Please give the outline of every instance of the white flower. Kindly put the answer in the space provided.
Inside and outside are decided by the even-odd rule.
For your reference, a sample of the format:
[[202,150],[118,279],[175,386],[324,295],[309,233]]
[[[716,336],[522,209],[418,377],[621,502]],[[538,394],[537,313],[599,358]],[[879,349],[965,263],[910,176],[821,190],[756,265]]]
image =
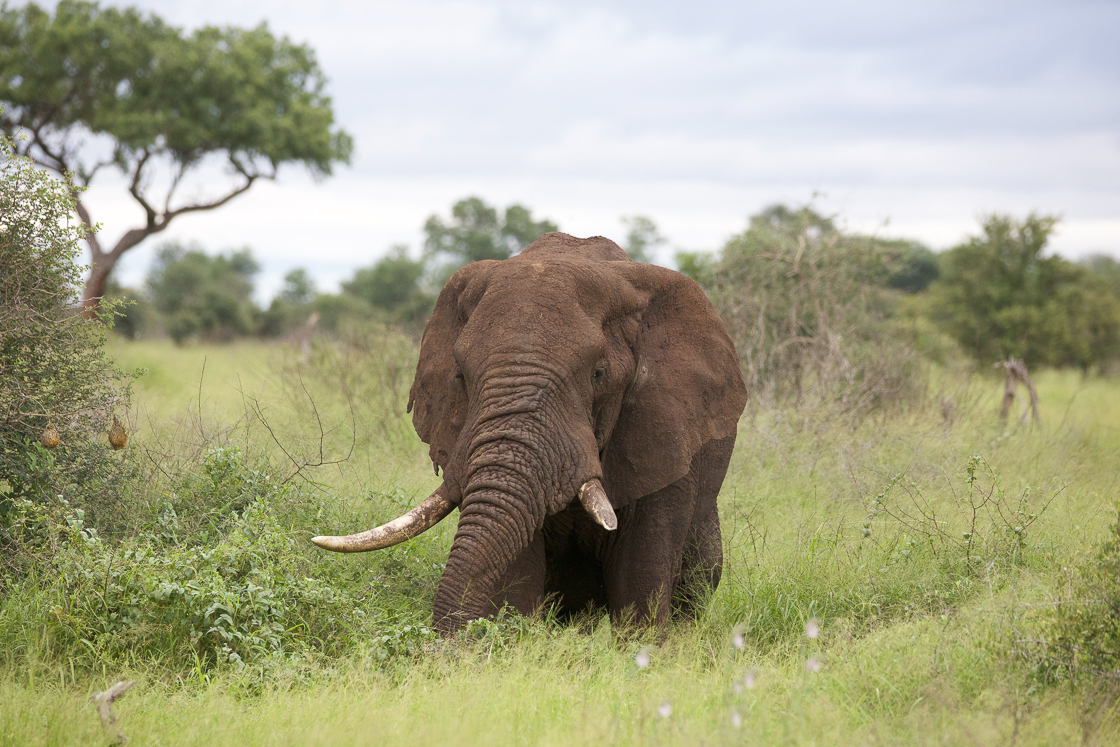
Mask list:
[[667,718],[671,715],[672,711],[672,707],[668,700],[662,702],[658,708],[659,715],[663,718]]
[[810,619],[806,625],[805,630],[805,635],[811,639],[815,639],[819,636],[820,630],[819,626],[815,619]]
[[737,630],[733,633],[732,642],[733,646],[739,650],[743,650],[745,643],[744,638],[741,632]]
[[642,648],[635,657],[635,663],[640,670],[648,667],[650,663],[649,653],[647,648]]
[[752,670],[748,670],[744,675],[743,682],[744,686],[748,689],[753,689],[755,682],[755,672]]
[[737,729],[741,728],[742,724],[742,719],[740,714],[736,711],[732,711],[731,717],[731,721],[733,728]]
[[734,694],[738,695],[742,693],[743,687],[738,681],[733,684],[733,690]]
[[821,663],[814,657],[810,657],[806,663],[806,670],[811,673],[815,673],[820,671],[821,667]]

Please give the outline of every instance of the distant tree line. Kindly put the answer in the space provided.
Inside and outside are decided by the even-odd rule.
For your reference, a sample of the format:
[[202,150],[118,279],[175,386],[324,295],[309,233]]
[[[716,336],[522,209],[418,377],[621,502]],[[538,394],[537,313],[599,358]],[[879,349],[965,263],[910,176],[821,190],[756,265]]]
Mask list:
[[1057,219],[1033,214],[1021,220],[1001,214],[984,218],[980,234],[939,254],[918,243],[848,232],[810,207],[795,209],[776,204],[751,218],[746,231],[731,238],[718,254],[678,253],[678,267],[701,284],[717,306],[735,340],[749,387],[758,396],[775,400],[834,399],[858,410],[913,399],[926,382],[916,369],[931,362],[969,360],[983,368],[1014,356],[1030,366],[1067,366],[1110,373],[1120,367],[1120,262],[1103,255],[1076,263],[1044,252]]
[[[553,221],[534,218],[530,209],[516,203],[501,211],[476,196],[454,203],[449,219],[433,214],[424,224],[425,242],[418,257],[411,256],[407,245],[397,245],[374,264],[357,270],[336,295],[318,292],[306,268],[295,269],[285,277],[283,287],[266,309],[257,308],[253,301],[254,279],[260,268],[248,249],[210,255],[199,246],[163,245],[158,251],[142,290],[111,285],[109,295],[127,302],[115,328],[129,339],[162,331],[181,344],[193,340],[220,341],[249,336],[280,337],[315,319],[316,328],[331,333],[349,325],[373,322],[395,325],[418,334],[428,318],[440,288],[459,267],[477,260],[510,258],[544,233],[559,230]],[[642,215],[622,219],[630,229],[625,247],[637,260],[645,261],[654,247],[664,243],[652,220]]]
[[[966,358],[984,366],[1015,356],[1033,367],[1041,365],[1108,371],[1120,366],[1120,262],[1102,255],[1076,263],[1045,252],[1057,219],[1033,214],[1021,220],[1000,214],[985,218],[979,234],[939,254],[917,242],[852,233],[812,208],[774,205],[760,212],[716,254],[677,253],[678,268],[699,282],[716,304],[736,342],[751,390],[794,399],[826,382],[853,402],[869,404],[902,396],[914,383],[913,368],[923,362]],[[424,224],[425,241],[416,257],[399,244],[372,265],[358,269],[337,294],[319,293],[306,269],[292,270],[267,309],[253,304],[253,279],[260,268],[247,249],[212,256],[197,248],[168,244],[159,249],[143,290],[115,288],[113,295],[133,302],[116,328],[130,338],[161,329],[177,341],[284,336],[314,317],[318,328],[329,333],[370,320],[420,333],[440,289],[455,270],[471,261],[509,258],[558,225],[515,203],[501,211],[475,196],[456,202],[448,217],[433,214]],[[627,232],[622,245],[631,257],[643,262],[668,243],[648,216],[623,217]]]

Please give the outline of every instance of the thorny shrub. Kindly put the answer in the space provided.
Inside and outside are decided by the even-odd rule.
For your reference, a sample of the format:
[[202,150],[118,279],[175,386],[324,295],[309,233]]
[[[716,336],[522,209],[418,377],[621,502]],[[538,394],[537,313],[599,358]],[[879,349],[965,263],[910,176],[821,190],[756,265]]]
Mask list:
[[[72,186],[47,176],[27,159],[13,156],[11,140],[0,136],[0,289],[0,555],[7,543],[5,528],[13,503],[23,498],[41,502],[60,492],[81,486],[83,504],[88,508],[114,501],[129,464],[111,451],[104,437],[114,414],[128,409],[128,378],[115,368],[104,352],[104,325],[97,320],[84,318],[79,300],[82,289],[79,241],[86,230],[73,218]],[[58,446],[49,450],[40,442],[48,428],[59,434]],[[112,303],[102,306],[103,318],[112,318]],[[5,564],[0,565],[0,582],[7,573]]]
[[704,271],[701,280],[734,339],[754,405],[791,403],[799,405],[838,403],[843,411],[858,413],[913,400],[923,394],[926,378],[912,336],[894,317],[900,294],[888,287],[892,257],[875,238],[843,233],[832,222],[807,207],[793,211],[778,206],[753,218],[747,231],[728,242],[719,261]]

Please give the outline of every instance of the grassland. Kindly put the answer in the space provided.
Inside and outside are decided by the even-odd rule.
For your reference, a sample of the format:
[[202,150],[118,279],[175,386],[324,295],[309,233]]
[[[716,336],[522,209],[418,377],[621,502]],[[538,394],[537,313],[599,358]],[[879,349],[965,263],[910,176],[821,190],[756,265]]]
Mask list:
[[[723,582],[698,620],[675,623],[666,638],[616,639],[601,616],[562,625],[546,616],[478,623],[461,641],[438,641],[423,629],[454,528],[448,522],[398,549],[362,556],[324,556],[305,542],[313,534],[354,529],[384,518],[435,486],[425,452],[400,412],[402,388],[408,388],[407,352],[388,355],[375,339],[352,355],[333,354],[304,366],[291,349],[254,344],[179,349],[164,343],[114,343],[120,365],[149,371],[136,382],[130,419],[137,462],[153,476],[130,510],[145,515],[163,499],[178,508],[179,533],[167,552],[183,552],[192,504],[200,516],[219,516],[221,484],[158,476],[195,469],[215,447],[236,450],[242,462],[286,485],[267,493],[272,550],[297,575],[331,584],[330,620],[306,611],[298,624],[317,633],[241,663],[191,659],[171,636],[152,630],[77,635],[82,600],[63,599],[78,586],[27,582],[25,596],[0,603],[0,745],[98,744],[106,741],[87,697],[120,678],[140,681],[114,708],[133,745],[580,744],[1111,744],[1120,739],[1120,714],[1114,696],[1091,678],[1048,685],[1028,653],[1039,622],[1108,535],[1120,496],[1120,382],[1047,371],[1036,376],[1043,426],[1000,426],[996,414],[1002,384],[992,378],[944,384],[955,405],[855,419],[830,411],[758,411],[741,422],[739,442],[721,498],[726,560]],[[260,547],[243,537],[255,526],[247,517],[234,526],[215,525],[225,547]],[[147,525],[138,519],[120,530],[122,547]]]

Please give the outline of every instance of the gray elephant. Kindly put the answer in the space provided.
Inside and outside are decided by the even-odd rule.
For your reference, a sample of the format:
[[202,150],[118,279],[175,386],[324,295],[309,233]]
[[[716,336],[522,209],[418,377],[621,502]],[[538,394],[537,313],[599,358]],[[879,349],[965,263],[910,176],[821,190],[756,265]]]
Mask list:
[[445,635],[508,604],[527,615],[549,598],[566,614],[597,606],[609,610],[613,622],[664,625],[673,610],[688,613],[703,594],[717,587],[722,569],[722,545],[716,499],[727,468],[747,395],[734,347],[712,305],[692,279],[668,269],[632,261],[612,240],[548,233],[511,260],[474,262],[459,270],[444,287],[424,334],[408,410],[443,482],[433,495],[406,515],[380,527],[348,537],[314,537],[317,545],[340,553],[381,549],[416,536],[459,508],[458,528],[434,602],[433,625]]

